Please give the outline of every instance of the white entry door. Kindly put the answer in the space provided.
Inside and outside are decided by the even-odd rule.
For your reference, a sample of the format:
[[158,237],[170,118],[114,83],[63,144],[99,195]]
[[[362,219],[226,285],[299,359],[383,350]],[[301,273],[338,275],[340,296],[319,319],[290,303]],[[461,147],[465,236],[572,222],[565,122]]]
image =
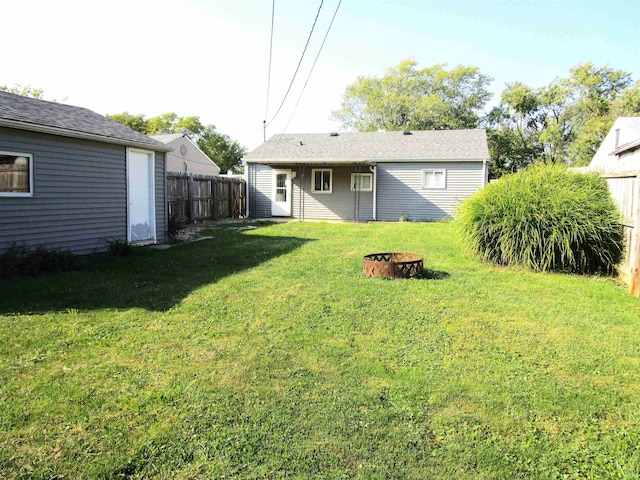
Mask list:
[[156,239],[155,226],[155,200],[154,177],[155,164],[153,152],[129,149],[127,159],[127,182],[128,204],[128,232],[127,237],[129,242],[141,244],[148,243],[155,243]]
[[272,216],[291,216],[291,170],[273,170],[272,208]]

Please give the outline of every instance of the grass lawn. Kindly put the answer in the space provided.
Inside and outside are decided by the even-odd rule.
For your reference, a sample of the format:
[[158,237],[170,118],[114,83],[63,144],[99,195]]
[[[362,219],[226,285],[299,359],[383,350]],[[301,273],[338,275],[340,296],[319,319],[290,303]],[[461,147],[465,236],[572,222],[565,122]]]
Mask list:
[[[82,271],[0,282],[0,477],[17,478],[412,478],[640,478],[640,302],[612,279],[536,273],[487,265],[462,254],[453,223],[333,224],[289,222],[245,230],[225,226],[205,232],[215,238],[164,250],[140,250],[131,258],[96,260]],[[393,281],[367,278],[362,274],[362,255],[378,251],[405,251],[423,254],[434,279]]]

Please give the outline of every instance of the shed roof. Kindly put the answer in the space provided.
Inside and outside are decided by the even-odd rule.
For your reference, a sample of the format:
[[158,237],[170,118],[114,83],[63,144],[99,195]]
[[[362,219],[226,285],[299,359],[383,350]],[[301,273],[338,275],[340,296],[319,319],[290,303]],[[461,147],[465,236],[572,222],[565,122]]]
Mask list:
[[111,120],[99,114],[85,108],[61,104],[22,96],[0,91],[0,126],[64,136],[105,142],[160,151],[170,151],[169,147],[143,134]]
[[486,134],[485,129],[471,129],[467,130],[438,130],[403,132],[361,132],[330,134],[293,134],[275,135],[244,157],[246,161],[258,163],[308,163],[321,161],[329,163],[375,161],[391,161],[446,160],[455,161],[484,160],[489,158]]

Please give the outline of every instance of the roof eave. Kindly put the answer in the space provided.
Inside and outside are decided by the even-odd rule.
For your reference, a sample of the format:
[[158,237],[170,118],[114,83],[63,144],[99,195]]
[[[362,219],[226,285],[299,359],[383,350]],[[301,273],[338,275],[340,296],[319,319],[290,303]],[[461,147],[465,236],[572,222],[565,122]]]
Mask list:
[[617,155],[628,151],[640,148],[640,139],[636,139],[638,140],[633,141],[621,146],[609,154],[611,156]]
[[488,155],[483,157],[461,158],[436,158],[432,159],[424,158],[405,159],[407,158],[387,159],[375,159],[371,158],[351,159],[325,159],[321,158],[307,159],[299,159],[259,158],[244,158],[245,163],[270,164],[288,165],[309,164],[358,164],[393,163],[414,163],[437,162],[481,162],[489,159]]
[[75,131],[56,127],[4,119],[0,119],[0,126],[5,127],[67,137],[88,140],[137,148],[145,149],[162,152],[168,152],[173,150],[173,148],[162,144],[155,144],[133,141],[106,136]]

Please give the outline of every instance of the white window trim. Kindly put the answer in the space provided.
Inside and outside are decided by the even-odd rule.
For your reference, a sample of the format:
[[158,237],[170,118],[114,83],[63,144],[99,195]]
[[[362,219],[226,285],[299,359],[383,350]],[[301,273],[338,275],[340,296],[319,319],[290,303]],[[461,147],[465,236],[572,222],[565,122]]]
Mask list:
[[[358,176],[363,177],[369,177],[370,179],[370,184],[369,188],[359,188],[358,191],[365,192],[372,192],[373,190],[373,174],[371,173],[351,173],[351,177],[350,186],[351,191],[356,191],[356,188],[354,188],[354,177]],[[362,186],[362,181],[360,181],[359,185]]]
[[[311,188],[313,193],[324,194],[332,194],[333,178],[333,168],[325,168],[323,169],[312,169],[311,174]],[[330,172],[330,176],[329,189],[328,191],[324,190],[315,190],[315,173],[318,172],[326,172],[326,171]]]
[[[447,169],[422,169],[422,189],[434,190],[441,189],[447,189]],[[444,179],[443,186],[427,186],[425,183],[425,173],[443,173]]]
[[33,197],[34,195],[33,154],[19,152],[3,151],[0,150],[0,154],[12,156],[19,156],[28,158],[29,170],[29,193],[17,192],[0,192],[0,197]]

